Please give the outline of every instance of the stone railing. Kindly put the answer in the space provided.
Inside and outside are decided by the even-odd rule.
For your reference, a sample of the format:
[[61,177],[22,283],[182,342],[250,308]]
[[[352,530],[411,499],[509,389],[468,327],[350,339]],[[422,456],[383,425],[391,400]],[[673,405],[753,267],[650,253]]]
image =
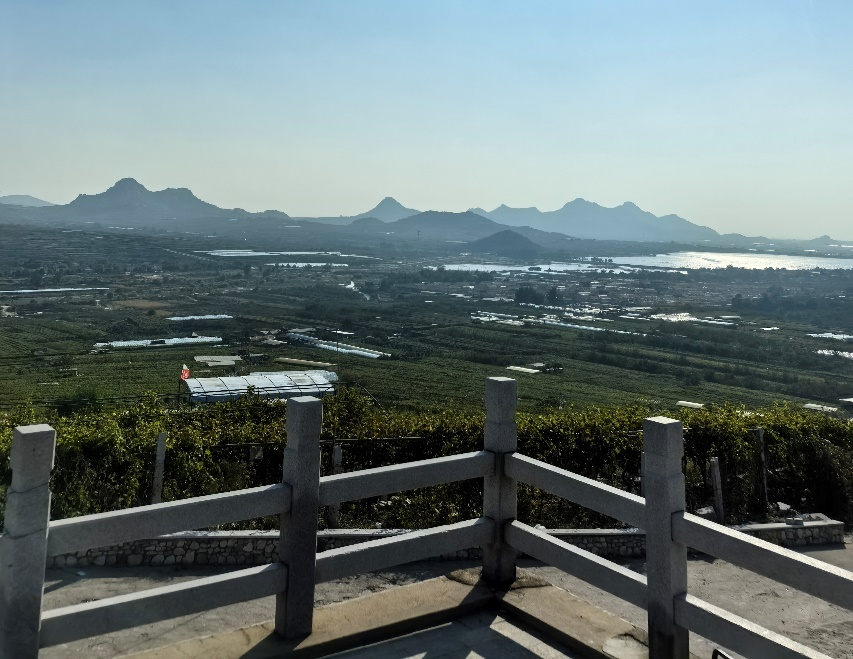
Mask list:
[[[5,534],[0,541],[3,574],[0,583],[0,656],[36,659],[41,648],[265,596],[276,595],[275,630],[285,638],[300,638],[311,634],[315,584],[482,546],[482,578],[496,589],[508,587],[516,578],[516,557],[522,553],[543,561],[648,610],[649,656],[653,659],[685,659],[689,656],[688,629],[748,657],[823,657],[819,653],[690,595],[687,590],[687,546],[853,610],[853,573],[801,555],[685,512],[685,488],[682,470],[683,436],[680,422],[660,416],[643,421],[645,499],[517,453],[516,381],[505,378],[487,379],[484,450],[476,452],[319,478],[322,402],[308,396],[287,401],[287,435],[282,484],[49,522],[49,478],[54,459],[55,431],[44,425],[15,428],[11,451],[12,484],[8,491]],[[282,516],[277,560],[174,585],[41,612],[46,556],[62,556],[181,531],[227,524],[275,514]],[[317,514],[320,506],[473,478],[483,478],[483,517],[429,529],[398,534],[317,553]],[[646,531],[646,576],[517,520],[517,485],[520,481]]]
[[[47,556],[47,568],[69,568],[93,566],[166,566],[177,565],[218,566],[261,565],[279,562],[278,546],[279,531],[197,531],[179,533],[54,556]],[[747,524],[730,527],[756,538],[785,547],[844,543],[844,524],[821,515],[811,515],[812,519],[798,526],[781,523],[767,524]],[[625,558],[645,556],[645,531],[633,529],[546,529],[547,535],[600,556]],[[317,553],[407,533],[408,529],[334,529],[317,531]],[[438,560],[482,559],[482,547],[471,547],[431,558]]]

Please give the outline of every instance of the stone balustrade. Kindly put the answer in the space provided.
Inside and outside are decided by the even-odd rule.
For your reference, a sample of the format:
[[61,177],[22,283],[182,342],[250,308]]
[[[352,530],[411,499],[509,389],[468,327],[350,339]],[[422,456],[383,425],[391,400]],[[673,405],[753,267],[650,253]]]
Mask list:
[[[93,566],[169,566],[173,565],[222,566],[262,565],[278,562],[278,531],[211,531],[179,533],[47,558],[47,568],[69,568]],[[754,537],[785,547],[844,543],[844,524],[814,513],[801,527],[782,523],[768,524],[747,524],[730,527]],[[545,532],[559,540],[601,556],[616,558],[645,557],[645,532],[634,529],[552,529]],[[405,529],[336,529],[317,531],[317,553],[409,532]],[[482,559],[482,548],[474,547],[433,558],[439,560]]]

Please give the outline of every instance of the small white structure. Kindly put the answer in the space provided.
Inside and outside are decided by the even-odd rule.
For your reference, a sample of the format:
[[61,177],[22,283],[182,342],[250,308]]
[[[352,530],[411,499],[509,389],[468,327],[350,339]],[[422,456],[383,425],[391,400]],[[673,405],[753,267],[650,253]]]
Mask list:
[[705,404],[693,402],[681,400],[682,401],[677,401],[676,405],[680,407],[695,409],[703,409]]
[[817,404],[809,403],[803,405],[803,409],[828,413],[837,412],[839,408]]
[[221,402],[235,399],[246,394],[251,390],[258,396],[275,399],[285,399],[297,396],[314,396],[321,397],[327,393],[335,392],[333,383],[338,380],[337,374],[329,371],[284,371],[280,372],[258,372],[243,376],[199,378],[192,378],[182,381],[189,393],[191,403],[206,403]]
[[125,340],[121,340],[106,342],[99,342],[94,344],[94,348],[138,348],[166,346],[202,344],[213,344],[222,342],[222,337],[204,336],[194,336],[190,337],[183,337],[159,339]]
[[200,356],[194,356],[194,360],[198,362],[207,364],[209,366],[235,366],[237,361],[242,361],[241,357],[237,356]]

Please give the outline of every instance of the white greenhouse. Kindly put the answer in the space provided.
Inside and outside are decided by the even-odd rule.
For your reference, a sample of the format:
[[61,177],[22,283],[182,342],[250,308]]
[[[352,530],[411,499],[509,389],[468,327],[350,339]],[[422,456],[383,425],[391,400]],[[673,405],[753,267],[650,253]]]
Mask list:
[[210,403],[232,400],[246,394],[251,390],[257,395],[267,398],[282,399],[298,396],[321,396],[334,391],[334,383],[338,378],[335,372],[319,370],[302,371],[258,372],[243,376],[192,378],[182,381],[190,396],[190,403]]

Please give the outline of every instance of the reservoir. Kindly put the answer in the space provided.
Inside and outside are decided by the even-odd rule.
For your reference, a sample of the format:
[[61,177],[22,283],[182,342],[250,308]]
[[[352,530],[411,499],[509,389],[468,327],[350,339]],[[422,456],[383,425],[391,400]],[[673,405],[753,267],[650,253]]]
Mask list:
[[606,263],[586,261],[539,263],[527,265],[513,265],[486,263],[447,264],[443,267],[448,270],[544,273],[594,272],[603,270],[619,272],[632,271],[639,269],[672,270],[684,271],[694,269],[721,269],[729,267],[748,269],[764,269],[769,268],[793,270],[834,269],[853,269],[853,259],[811,256],[795,256],[779,254],[755,253],[723,253],[692,251],[685,252],[663,253],[652,256],[630,256],[606,257]]
[[649,256],[615,257],[611,259],[613,264],[635,266],[647,268],[676,269],[714,269],[730,267],[749,269],[782,268],[791,270],[830,269],[853,269],[853,259],[807,256],[795,256],[779,254],[755,253],[720,253],[692,251]]

